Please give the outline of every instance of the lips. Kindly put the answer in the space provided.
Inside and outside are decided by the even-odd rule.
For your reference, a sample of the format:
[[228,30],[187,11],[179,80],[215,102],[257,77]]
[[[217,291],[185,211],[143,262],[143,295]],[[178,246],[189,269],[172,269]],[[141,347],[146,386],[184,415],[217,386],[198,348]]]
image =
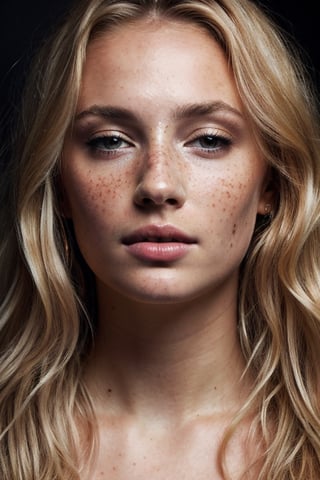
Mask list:
[[147,242],[156,243],[180,243],[191,244],[196,243],[196,239],[189,236],[174,227],[167,225],[152,225],[143,227],[124,237],[123,242],[126,245],[131,245],[135,243]]
[[188,254],[194,244],[196,244],[196,239],[169,225],[150,225],[136,230],[127,236],[123,238],[123,244],[131,255],[140,260],[146,262],[160,262],[169,263],[178,260]]

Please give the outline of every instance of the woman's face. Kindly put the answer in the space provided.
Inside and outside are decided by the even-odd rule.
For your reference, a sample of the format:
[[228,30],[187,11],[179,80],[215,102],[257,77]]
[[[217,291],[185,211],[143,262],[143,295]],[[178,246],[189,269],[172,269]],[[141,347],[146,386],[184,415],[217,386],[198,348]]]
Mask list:
[[77,240],[82,254],[95,275],[101,291],[116,291],[126,297],[144,302],[179,302],[198,298],[208,294],[236,295],[239,266],[249,246],[258,212],[263,214],[269,195],[265,187],[266,167],[254,142],[231,72],[221,49],[208,33],[190,23],[161,22],[142,23],[124,26],[93,41],[89,47],[73,131],[66,140],[63,157],[62,178],[65,194],[64,211],[73,221]]

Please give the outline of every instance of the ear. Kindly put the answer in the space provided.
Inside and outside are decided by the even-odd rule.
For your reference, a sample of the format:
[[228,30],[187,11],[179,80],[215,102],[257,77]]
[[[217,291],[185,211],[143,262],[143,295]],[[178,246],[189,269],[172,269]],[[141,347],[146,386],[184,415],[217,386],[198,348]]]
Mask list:
[[268,215],[274,212],[275,207],[276,199],[275,183],[274,183],[271,169],[269,169],[264,180],[261,190],[260,198],[259,200],[257,213],[261,215]]

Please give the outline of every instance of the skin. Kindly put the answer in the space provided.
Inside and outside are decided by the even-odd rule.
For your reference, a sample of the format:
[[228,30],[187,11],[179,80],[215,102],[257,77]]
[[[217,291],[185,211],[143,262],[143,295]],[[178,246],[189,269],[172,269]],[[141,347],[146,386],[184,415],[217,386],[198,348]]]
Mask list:
[[[230,70],[221,49],[207,33],[192,24],[158,21],[145,22],[121,27],[94,40],[89,47],[74,127],[65,144],[62,166],[62,179],[65,195],[63,203],[64,214],[72,219],[81,253],[96,276],[99,325],[94,348],[88,361],[86,379],[98,420],[100,445],[96,461],[85,478],[142,479],[221,479],[216,453],[221,435],[250,389],[250,378],[240,381],[244,366],[236,329],[239,267],[251,241],[257,214],[263,213],[273,197],[267,186],[267,168],[256,146]],[[177,260],[156,262],[134,257],[122,240],[136,229],[147,225],[168,225],[176,227],[194,240],[186,254]],[[243,441],[247,429],[243,426],[233,440],[229,466],[234,479],[238,478],[246,463]],[[114,116],[114,108],[127,110],[126,115]],[[114,137],[112,150],[106,137]],[[190,104],[195,104],[199,107],[191,111]],[[205,112],[203,105],[212,107]]]

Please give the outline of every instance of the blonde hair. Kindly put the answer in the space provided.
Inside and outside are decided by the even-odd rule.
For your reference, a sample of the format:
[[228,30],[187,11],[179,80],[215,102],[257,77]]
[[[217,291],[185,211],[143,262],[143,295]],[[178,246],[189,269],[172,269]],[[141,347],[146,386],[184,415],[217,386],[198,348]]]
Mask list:
[[[319,126],[314,99],[301,68],[275,27],[259,8],[247,0],[86,0],[76,7],[38,58],[27,87],[17,139],[19,145],[14,160],[7,169],[2,188],[2,226],[0,249],[0,475],[2,480],[22,479],[53,480],[78,479],[81,468],[79,453],[85,448],[85,460],[89,459],[95,446],[93,409],[82,376],[82,368],[94,334],[94,298],[88,298],[90,273],[86,271],[69,228],[65,224],[59,208],[59,161],[66,133],[73,121],[88,43],[98,35],[125,23],[147,18],[172,19],[194,23],[207,30],[221,45],[231,65],[241,98],[252,124],[252,132],[272,171],[272,187],[277,193],[273,219],[270,223],[258,222],[252,243],[242,266],[239,299],[239,335],[248,370],[253,373],[254,389],[227,433],[220,449],[225,478],[229,478],[223,460],[229,440],[243,418],[254,410],[255,416],[252,424],[260,434],[263,451],[258,479],[297,480],[317,480],[320,469],[320,414],[319,410],[320,310],[319,246],[320,180]],[[87,444],[81,443],[81,428],[89,432]]]

